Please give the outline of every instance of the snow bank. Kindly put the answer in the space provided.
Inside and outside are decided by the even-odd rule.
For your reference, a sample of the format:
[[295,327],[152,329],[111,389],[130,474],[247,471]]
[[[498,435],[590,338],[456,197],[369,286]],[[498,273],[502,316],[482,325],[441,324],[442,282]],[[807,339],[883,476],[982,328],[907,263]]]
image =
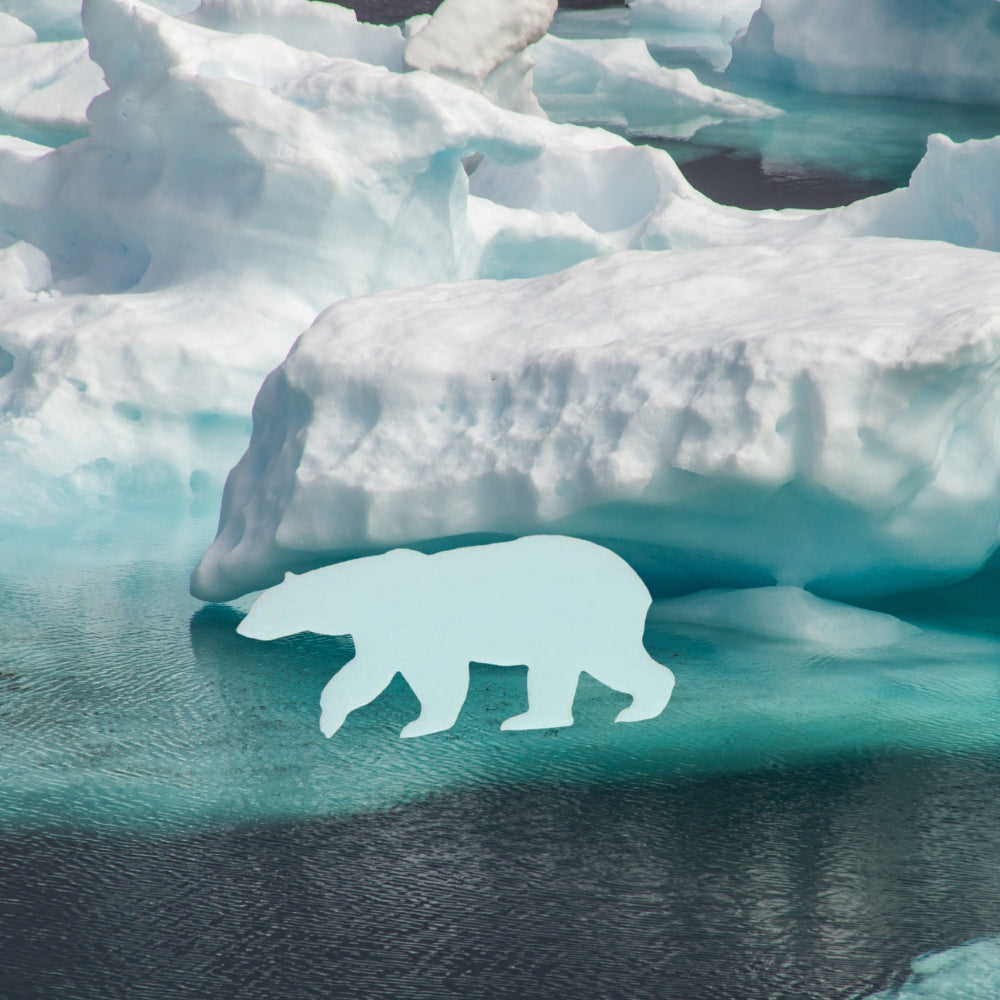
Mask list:
[[101,70],[89,57],[87,42],[79,40],[33,44],[35,40],[32,36],[25,44],[7,43],[2,50],[3,72],[0,76],[0,113],[19,123],[22,128],[71,128],[84,134],[86,129],[86,110],[91,100],[107,88]]
[[645,42],[638,38],[573,41],[547,36],[532,49],[537,63],[534,73],[534,89],[547,114],[561,121],[575,120],[622,127],[645,136],[688,137],[707,125],[733,119],[749,120],[779,115],[780,111],[769,104],[703,85],[689,69],[664,69],[652,58]]
[[227,480],[218,536],[191,577],[193,594],[219,601],[276,583],[286,570],[411,543],[464,535],[557,532],[591,538],[619,551],[661,592],[701,586],[775,582],[813,588],[832,596],[887,590],[975,570],[998,544],[1000,455],[994,444],[1000,412],[1000,301],[995,290],[996,258],[983,252],[905,241],[818,239],[796,244],[792,253],[766,247],[610,256],[552,276],[520,282],[483,282],[391,293],[339,304],[324,313],[265,382],[255,405],[252,444]]
[[821,92],[878,95],[988,104],[1000,103],[1000,11],[995,0],[908,0],[840,0],[836,3],[817,3],[812,0],[764,0],[745,33],[734,41],[730,73],[761,77]]

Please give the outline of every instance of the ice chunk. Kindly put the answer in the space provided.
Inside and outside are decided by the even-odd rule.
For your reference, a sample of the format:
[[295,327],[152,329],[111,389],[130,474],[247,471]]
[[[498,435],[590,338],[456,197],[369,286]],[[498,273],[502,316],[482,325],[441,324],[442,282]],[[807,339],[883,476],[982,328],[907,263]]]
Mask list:
[[328,738],[340,728],[349,713],[375,699],[399,671],[422,703],[420,717],[402,730],[405,738],[452,728],[469,690],[469,661],[528,666],[528,711],[503,722],[502,729],[521,730],[573,725],[572,702],[581,671],[634,698],[631,705],[619,713],[615,721],[638,721],[657,717],[668,702],[675,682],[672,672],[649,657],[641,642],[651,596],[629,565],[606,549],[571,537],[541,536],[429,555],[402,549],[287,578],[258,598],[237,631],[252,638],[271,639],[304,631],[353,636],[357,655],[328,682],[321,696],[321,729]]
[[0,250],[0,299],[7,299],[37,292],[50,286],[52,281],[51,266],[47,257],[39,250],[29,244],[19,241]]
[[745,33],[733,42],[733,59],[728,72],[756,76],[823,92],[877,95],[987,104],[1000,103],[1000,11],[995,0],[911,0],[841,0],[837,3],[817,3],[812,0],[764,0]]
[[704,85],[689,69],[666,69],[655,62],[641,38],[573,41],[547,36],[532,49],[537,63],[534,73],[534,89],[549,116],[562,121],[584,121],[625,127],[644,136],[687,137],[704,126],[732,119],[755,119],[779,115],[781,111],[763,102]]
[[993,440],[1000,415],[1000,311],[993,254],[929,243],[859,238],[795,242],[793,252],[769,246],[615,255],[551,276],[519,282],[482,282],[390,293],[336,305],[323,314],[263,385],[254,407],[254,437],[224,490],[219,532],[192,577],[193,594],[220,601],[276,582],[288,568],[424,540],[481,532],[575,534],[615,547],[665,588],[775,582],[803,586],[829,597],[875,592],[973,572],[998,544],[1000,457]]
[[541,114],[531,88],[531,72],[534,62],[523,50],[544,36],[556,11],[558,0],[444,0],[429,20],[407,41],[403,63],[409,68],[423,70],[489,95],[500,104],[526,113]]
[[223,33],[170,18],[139,2],[88,0],[85,12],[91,55],[101,65],[111,89],[90,106],[90,138],[39,160],[15,157],[0,165],[12,182],[0,190],[0,226],[49,255],[62,291],[117,292],[139,285],[149,292],[214,273],[232,280],[262,274],[310,299],[315,311],[337,298],[388,286],[472,276],[478,262],[464,210],[467,181],[461,158],[475,151],[490,155],[494,162],[532,158],[541,149],[541,138],[525,117],[501,110],[478,95],[428,75],[394,73],[382,67],[297,49],[267,35]]
[[351,58],[401,71],[404,45],[402,33],[398,27],[363,23],[358,21],[353,10],[333,3],[307,3],[302,0],[202,0],[197,10],[185,18],[189,22],[216,30],[237,34],[259,33],[274,37],[298,49],[338,57]]
[[746,27],[761,0],[631,0],[629,7],[630,32],[647,40],[661,50],[668,50],[674,55],[682,53],[689,58],[694,55],[717,72],[723,71],[730,61],[732,53],[730,44],[738,31]]
[[972,140],[959,144],[942,135],[931,135],[928,140],[927,153],[917,166],[907,187],[856,203],[830,214],[823,228],[859,234],[896,235],[913,239],[944,240],[957,245],[1000,251],[1000,137],[986,140]]
[[919,956],[912,964],[912,974],[902,986],[873,995],[867,1000],[994,1000],[1000,993],[1000,937],[987,937],[968,942],[960,946]]
[[102,296],[57,295],[48,290],[48,260],[39,250],[20,242],[0,251],[0,268],[4,274],[0,358],[8,359],[0,368],[0,451],[5,474],[0,477],[0,523],[22,525],[121,500],[184,506],[205,494],[214,505],[227,466],[239,457],[249,431],[249,408],[260,383],[260,372],[279,360],[296,326],[308,323],[313,311],[298,298],[264,283],[237,296],[221,296],[215,283],[134,295]]
[[688,30],[706,30],[719,31],[729,41],[741,27],[745,27],[760,5],[760,0],[629,0],[630,18],[633,28],[642,31],[652,26]]
[[[55,21],[77,4],[10,0],[4,6],[15,44],[4,47],[3,101],[19,137],[0,136],[0,359],[0,467],[0,520],[18,522],[127,496],[189,497],[189,483],[218,483],[245,446],[252,394],[316,313],[337,299],[395,287],[476,277],[535,277],[617,250],[733,246],[717,264],[735,276],[744,270],[737,244],[765,244],[792,256],[818,233],[927,236],[985,247],[997,246],[996,145],[933,145],[909,192],[838,213],[749,213],[716,205],[691,188],[667,154],[612,135],[516,114],[453,82],[423,72],[397,73],[404,40],[398,29],[363,26],[334,6],[275,0],[211,0],[181,19],[160,9],[188,10],[193,3],[86,0],[89,64],[82,41],[52,41]],[[624,309],[589,286],[593,311]],[[512,486],[507,495],[515,512],[523,494]],[[44,41],[21,45],[34,30]]]
[[[81,18],[81,0],[3,0],[3,9],[6,14],[17,18],[32,28],[41,41],[62,41],[82,38],[84,33]],[[170,15],[186,14],[198,6],[198,0],[147,0],[150,5]]]
[[884,646],[919,633],[918,629],[892,616],[821,599],[798,587],[778,586],[737,590],[712,590],[658,602],[651,613],[656,621],[707,626],[750,633],[768,638],[816,643],[829,650],[863,649]]

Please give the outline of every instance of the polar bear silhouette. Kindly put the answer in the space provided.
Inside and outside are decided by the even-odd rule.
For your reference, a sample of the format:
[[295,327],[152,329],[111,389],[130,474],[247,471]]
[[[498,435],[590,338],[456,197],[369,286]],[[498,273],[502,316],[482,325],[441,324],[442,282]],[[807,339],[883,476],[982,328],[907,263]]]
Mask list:
[[328,737],[338,730],[350,712],[374,700],[400,672],[422,705],[420,715],[400,732],[404,739],[448,729],[456,722],[468,691],[470,661],[502,665],[527,665],[528,711],[503,721],[502,730],[520,730],[573,725],[572,707],[580,672],[585,671],[611,688],[632,695],[633,703],[618,714],[616,722],[653,719],[667,706],[674,684],[674,673],[650,657],[641,643],[651,594],[626,561],[599,545],[566,536],[543,535],[427,555],[403,548],[295,575],[289,572],[282,583],[262,593],[236,631],[245,636],[268,640],[304,631],[353,637],[357,654],[328,683],[321,694],[321,731]]

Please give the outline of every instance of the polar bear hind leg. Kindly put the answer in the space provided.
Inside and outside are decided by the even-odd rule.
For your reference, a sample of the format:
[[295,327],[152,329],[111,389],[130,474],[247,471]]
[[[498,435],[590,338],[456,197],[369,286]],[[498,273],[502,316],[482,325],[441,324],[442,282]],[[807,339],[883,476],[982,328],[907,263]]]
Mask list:
[[675,682],[673,672],[649,656],[641,646],[639,651],[634,652],[623,662],[620,655],[604,663],[598,670],[588,671],[605,685],[632,696],[632,703],[616,715],[615,722],[636,722],[655,718],[664,710],[671,697]]

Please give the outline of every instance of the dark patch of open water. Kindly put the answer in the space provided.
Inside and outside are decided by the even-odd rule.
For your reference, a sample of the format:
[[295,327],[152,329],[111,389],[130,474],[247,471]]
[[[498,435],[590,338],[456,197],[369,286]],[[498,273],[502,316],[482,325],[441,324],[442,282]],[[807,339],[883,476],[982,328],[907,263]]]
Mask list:
[[161,839],[139,835],[10,834],[0,839],[0,994],[13,1000],[169,1000],[173,998],[465,998],[564,997],[669,1000],[833,1000],[864,995],[901,977],[914,955],[1000,929],[1000,759],[994,756],[888,753],[800,767],[677,781],[573,787],[551,784],[461,791],[373,814],[286,824],[253,825]]

